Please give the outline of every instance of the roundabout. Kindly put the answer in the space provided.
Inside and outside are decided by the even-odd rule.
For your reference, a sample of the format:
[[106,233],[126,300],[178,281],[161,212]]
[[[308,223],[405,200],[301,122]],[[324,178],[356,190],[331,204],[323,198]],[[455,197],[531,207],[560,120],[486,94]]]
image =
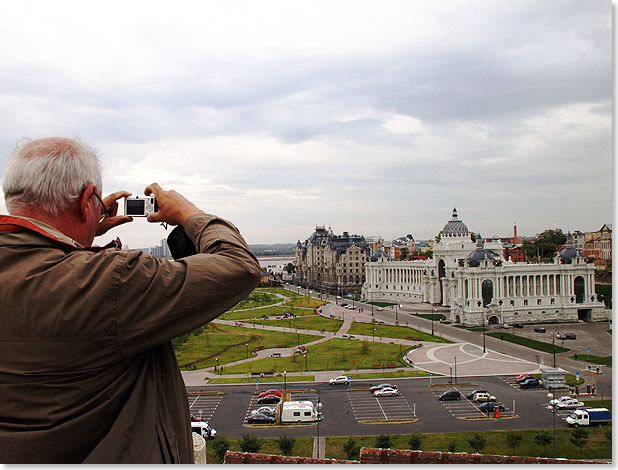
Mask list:
[[487,349],[484,353],[482,347],[469,343],[437,344],[425,344],[421,347],[410,351],[407,355],[408,362],[413,364],[415,369],[446,376],[477,376],[530,374],[539,372],[538,364]]

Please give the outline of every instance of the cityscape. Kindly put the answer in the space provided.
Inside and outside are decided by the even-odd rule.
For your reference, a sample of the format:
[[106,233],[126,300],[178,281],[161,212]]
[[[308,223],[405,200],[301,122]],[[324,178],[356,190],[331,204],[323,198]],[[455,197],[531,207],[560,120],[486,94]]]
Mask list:
[[[487,238],[469,229],[456,207],[432,240],[416,240],[410,232],[395,239],[335,232],[329,227],[318,225],[304,240],[271,248],[259,245],[262,283],[248,298],[194,335],[174,342],[196,420],[209,424],[212,442],[228,450],[225,462],[308,463],[307,458],[348,461],[408,463],[453,462],[443,452],[479,453],[494,463],[538,463],[551,457],[607,461],[611,460],[610,428],[591,424],[608,424],[611,407],[611,289],[612,225],[600,223],[597,232],[546,230],[531,238],[518,235],[516,223],[511,236]],[[275,455],[249,454],[248,434],[237,427],[241,421]],[[222,390],[221,384],[227,384],[214,410],[200,394],[207,390]],[[230,335],[234,342],[212,348],[206,346],[216,332]],[[406,450],[423,449],[425,461]],[[208,462],[224,460],[213,450]],[[292,441],[294,450],[275,447]],[[163,252],[164,241],[150,253]],[[371,454],[387,447],[391,453]],[[194,355],[199,343],[203,358]],[[229,357],[226,347],[238,352]],[[463,457],[456,463],[472,463]]]

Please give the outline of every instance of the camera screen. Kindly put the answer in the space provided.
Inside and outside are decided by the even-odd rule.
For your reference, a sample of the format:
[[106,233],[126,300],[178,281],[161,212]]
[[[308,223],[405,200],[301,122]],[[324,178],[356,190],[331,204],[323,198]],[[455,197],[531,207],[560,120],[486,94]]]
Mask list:
[[145,200],[126,200],[126,216],[139,215],[144,215]]

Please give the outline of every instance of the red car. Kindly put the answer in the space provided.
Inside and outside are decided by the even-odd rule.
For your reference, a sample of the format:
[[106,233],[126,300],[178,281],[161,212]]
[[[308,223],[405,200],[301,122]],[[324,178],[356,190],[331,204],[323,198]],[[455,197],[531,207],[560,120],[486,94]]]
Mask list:
[[274,395],[280,397],[281,397],[281,392],[275,389],[270,389],[272,390],[268,390],[259,394],[258,398],[264,397],[270,395]]

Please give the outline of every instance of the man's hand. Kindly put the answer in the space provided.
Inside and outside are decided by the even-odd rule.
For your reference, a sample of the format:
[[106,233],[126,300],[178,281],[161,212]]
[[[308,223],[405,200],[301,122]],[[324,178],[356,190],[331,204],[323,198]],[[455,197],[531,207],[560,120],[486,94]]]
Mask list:
[[163,190],[157,183],[153,183],[146,187],[144,192],[146,196],[154,194],[158,205],[158,211],[148,216],[147,220],[150,222],[164,222],[170,225],[185,225],[187,219],[192,215],[204,212],[180,194],[173,190],[167,191]]
[[133,221],[133,217],[121,216],[117,216],[118,209],[118,205],[117,201],[122,198],[128,197],[132,193],[125,191],[119,191],[109,195],[102,200],[110,216],[105,217],[97,229],[96,236],[101,236],[114,227]]

